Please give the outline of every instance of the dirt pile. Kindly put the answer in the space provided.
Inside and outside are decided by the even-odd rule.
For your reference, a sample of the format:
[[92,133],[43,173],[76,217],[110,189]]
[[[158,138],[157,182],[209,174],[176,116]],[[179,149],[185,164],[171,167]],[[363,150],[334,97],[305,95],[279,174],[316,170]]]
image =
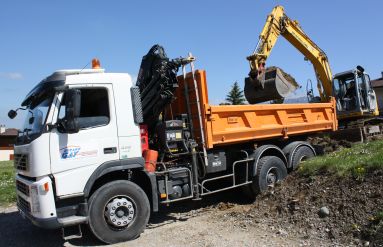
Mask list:
[[383,171],[367,175],[363,180],[352,178],[337,178],[329,176],[302,177],[295,173],[291,175],[284,181],[258,197],[255,203],[243,211],[238,210],[229,213],[227,217],[234,217],[239,225],[254,226],[268,225],[274,234],[287,235],[309,241],[314,240],[330,240],[336,245],[346,245],[383,246],[383,215],[379,220],[377,214],[383,214]]
[[352,146],[352,142],[350,142],[346,140],[336,140],[326,136],[320,137],[321,136],[316,136],[314,137],[310,137],[306,140],[316,149],[317,154],[321,154],[319,155],[330,153],[335,151],[341,148],[349,148]]
[[300,84],[296,81],[294,77],[287,73],[282,69],[279,67],[273,66],[271,66],[266,68],[266,72],[278,69],[280,70],[284,78],[289,82],[296,88],[299,88],[300,86]]

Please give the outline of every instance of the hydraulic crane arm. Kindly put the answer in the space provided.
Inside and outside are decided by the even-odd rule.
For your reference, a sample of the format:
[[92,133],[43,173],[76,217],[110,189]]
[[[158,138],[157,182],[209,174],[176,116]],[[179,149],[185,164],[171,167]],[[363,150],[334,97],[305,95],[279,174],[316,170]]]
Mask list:
[[258,43],[252,55],[247,57],[250,63],[251,70],[249,76],[254,80],[260,80],[262,72],[264,74],[266,61],[279,36],[281,35],[285,38],[307,58],[313,65],[316,75],[318,83],[318,89],[322,101],[328,101],[332,94],[332,75],[327,56],[304,32],[299,25],[297,21],[294,21],[285,15],[284,10],[282,6],[276,6],[267,18],[266,23],[259,37]]

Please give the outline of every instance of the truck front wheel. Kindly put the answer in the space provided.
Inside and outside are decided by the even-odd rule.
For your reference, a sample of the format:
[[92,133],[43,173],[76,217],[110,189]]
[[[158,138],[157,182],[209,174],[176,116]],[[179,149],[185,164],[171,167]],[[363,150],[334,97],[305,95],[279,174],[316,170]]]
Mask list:
[[92,232],[99,240],[108,244],[131,240],[137,238],[144,230],[148,222],[150,213],[150,206],[149,201],[144,191],[137,185],[129,181],[121,180],[117,180],[106,184],[95,191],[89,200],[89,225]]

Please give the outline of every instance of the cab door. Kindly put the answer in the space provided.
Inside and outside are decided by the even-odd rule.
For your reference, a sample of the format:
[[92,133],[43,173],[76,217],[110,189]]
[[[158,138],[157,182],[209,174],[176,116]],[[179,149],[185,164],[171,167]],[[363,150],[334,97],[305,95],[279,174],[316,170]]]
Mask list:
[[369,109],[367,109],[371,112],[375,112],[373,111],[377,110],[377,100],[375,92],[372,87],[371,84],[370,80],[369,75],[365,74],[363,76],[365,85],[365,89],[367,93],[367,100],[369,107]]
[[[72,194],[81,193],[89,177],[98,166],[108,161],[119,160],[118,140],[113,88],[111,84],[88,85],[74,88],[80,89],[81,93],[81,106],[80,117],[78,118],[80,129],[78,133],[69,134],[59,127],[52,130],[50,136],[51,171],[54,176],[56,184],[56,192],[58,196]],[[55,116],[58,122],[65,117],[65,92],[58,96]]]

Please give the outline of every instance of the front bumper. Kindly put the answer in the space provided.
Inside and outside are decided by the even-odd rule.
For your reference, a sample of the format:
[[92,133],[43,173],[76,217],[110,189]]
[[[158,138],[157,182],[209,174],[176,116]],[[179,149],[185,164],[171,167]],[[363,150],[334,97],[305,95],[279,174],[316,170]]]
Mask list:
[[59,222],[57,217],[45,218],[37,218],[31,215],[32,214],[27,214],[19,208],[19,211],[23,218],[27,218],[28,219],[36,226],[47,229],[57,229],[63,227],[65,226],[63,224]]
[[61,226],[57,218],[56,210],[52,184],[51,179],[47,176],[39,178],[35,180],[30,179],[16,175],[17,199],[17,206],[21,214],[30,220],[34,224],[40,227],[52,229],[55,228],[60,228]]

